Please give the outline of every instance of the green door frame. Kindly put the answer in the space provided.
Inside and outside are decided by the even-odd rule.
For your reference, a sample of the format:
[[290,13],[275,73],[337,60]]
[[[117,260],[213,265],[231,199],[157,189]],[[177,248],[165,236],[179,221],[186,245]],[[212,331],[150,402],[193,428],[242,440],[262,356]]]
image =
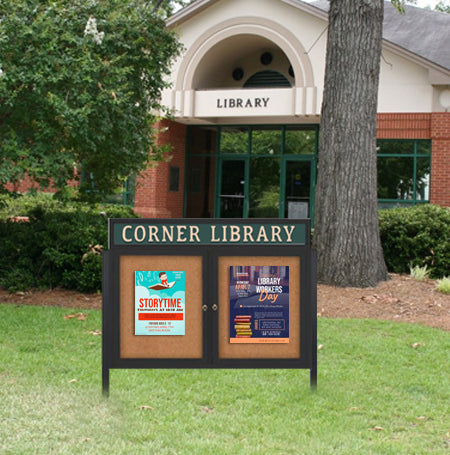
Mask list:
[[[286,170],[288,162],[310,162],[310,200],[309,213],[311,220],[313,226],[314,222],[315,198],[316,172],[316,160],[315,156],[309,155],[294,155],[286,156],[281,156],[280,185],[279,214],[279,218],[284,218],[285,210],[286,184]],[[243,218],[247,218],[249,211],[249,197],[250,175],[249,157],[240,155],[226,156],[218,156],[216,161],[218,179],[216,189],[214,213],[214,218],[221,218],[220,209],[221,205],[220,201],[222,184],[222,163],[225,161],[244,161],[245,165],[244,203],[243,206]]]
[[[217,126],[217,140],[215,158],[216,156],[216,183],[215,188],[213,218],[221,218],[221,213],[220,195],[222,184],[222,163],[225,161],[244,161],[245,165],[245,178],[244,191],[243,218],[248,218],[249,212],[250,169],[250,163],[252,143],[251,134],[249,136],[247,154],[220,154],[221,147],[220,140],[222,126]],[[315,198],[315,193],[317,169],[318,134],[319,126],[315,125],[311,130],[315,130],[315,154],[285,154],[283,146],[283,151],[279,158],[281,159],[280,180],[279,218],[284,218],[285,210],[286,182],[286,168],[287,162],[294,161],[302,161],[310,163],[310,204],[309,213],[311,221],[311,225],[314,226]],[[186,182],[185,178],[184,213],[185,217],[187,192]],[[286,130],[286,126],[282,126],[283,144],[284,145]],[[186,146],[186,173],[187,171],[189,151]],[[254,125],[238,125],[247,127],[250,133]],[[277,127],[280,125],[273,125]]]

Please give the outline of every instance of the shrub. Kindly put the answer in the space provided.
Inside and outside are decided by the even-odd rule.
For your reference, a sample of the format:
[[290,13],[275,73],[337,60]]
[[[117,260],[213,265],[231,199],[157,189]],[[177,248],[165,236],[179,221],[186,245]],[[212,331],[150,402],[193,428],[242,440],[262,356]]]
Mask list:
[[411,267],[410,268],[410,276],[414,279],[418,281],[424,281],[430,277],[430,272],[427,267],[426,265],[422,267],[415,265],[417,266]]
[[47,210],[57,209],[62,207],[62,203],[58,200],[50,193],[41,193],[14,194],[5,194],[0,196],[0,219],[7,219],[16,216],[28,216],[30,211],[39,206]]
[[437,281],[437,284],[436,289],[440,292],[446,294],[450,294],[450,276],[447,276]]
[[[111,205],[90,205],[78,202],[61,202],[46,196],[38,195],[33,200],[32,196],[8,200],[2,199],[4,206],[0,210],[0,236],[3,240],[0,244],[0,285],[12,291],[23,290],[33,287],[50,288],[59,286],[84,292],[95,291],[101,289],[101,251],[106,248],[108,239],[107,218],[132,218],[136,216],[130,207]],[[17,215],[28,216],[29,222],[20,223],[14,222],[9,218]]]
[[435,278],[447,275],[450,269],[450,209],[427,204],[408,208],[402,208],[379,211],[380,231],[385,260],[389,271],[396,273],[408,273],[410,268],[427,266],[431,277]]

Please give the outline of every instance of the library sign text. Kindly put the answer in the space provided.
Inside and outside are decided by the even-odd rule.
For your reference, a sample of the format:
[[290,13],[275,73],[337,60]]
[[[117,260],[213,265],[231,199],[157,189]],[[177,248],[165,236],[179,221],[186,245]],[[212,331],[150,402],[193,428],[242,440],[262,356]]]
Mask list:
[[143,224],[137,223],[115,223],[114,228],[114,245],[141,245],[146,244],[150,245],[167,244],[240,244],[283,245],[289,244],[294,245],[304,245],[306,241],[306,232],[304,224],[291,223],[269,224],[254,223],[238,224],[182,224],[178,223],[156,224]]

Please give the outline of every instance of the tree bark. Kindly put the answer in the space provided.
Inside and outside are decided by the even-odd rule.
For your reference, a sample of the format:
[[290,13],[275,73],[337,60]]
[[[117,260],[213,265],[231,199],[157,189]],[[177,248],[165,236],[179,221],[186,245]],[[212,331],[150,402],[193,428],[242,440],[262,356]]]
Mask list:
[[331,0],[330,5],[324,95],[322,111],[318,166],[318,181],[316,191],[316,226],[313,240],[318,252],[318,278],[322,282],[339,286],[349,286],[368,287],[388,278],[383,256],[379,232],[377,211],[376,128],[378,90],[381,52],[383,13],[383,0]]

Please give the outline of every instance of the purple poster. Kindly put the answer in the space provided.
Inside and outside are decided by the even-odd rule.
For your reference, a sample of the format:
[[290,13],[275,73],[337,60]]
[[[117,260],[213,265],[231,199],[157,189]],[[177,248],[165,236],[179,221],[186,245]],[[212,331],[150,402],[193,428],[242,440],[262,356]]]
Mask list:
[[289,343],[289,266],[230,266],[230,343]]

